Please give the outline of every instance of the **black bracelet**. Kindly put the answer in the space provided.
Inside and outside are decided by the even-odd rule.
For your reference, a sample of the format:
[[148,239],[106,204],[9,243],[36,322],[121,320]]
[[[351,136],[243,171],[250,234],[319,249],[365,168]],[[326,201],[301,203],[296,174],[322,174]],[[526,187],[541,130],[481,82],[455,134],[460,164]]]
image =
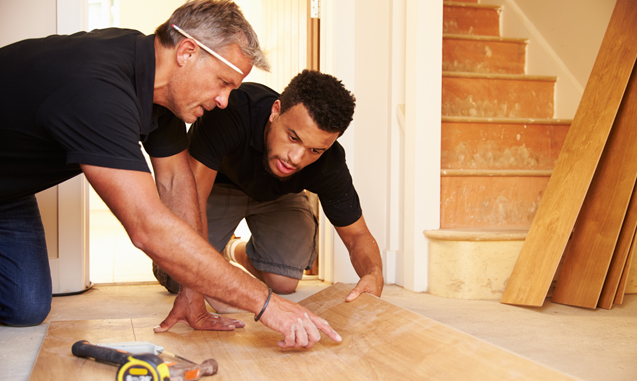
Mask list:
[[268,289],[269,293],[268,296],[262,309],[258,315],[254,317],[255,322],[257,322],[261,317],[265,311],[267,307],[271,297],[272,293],[272,289],[270,288]]

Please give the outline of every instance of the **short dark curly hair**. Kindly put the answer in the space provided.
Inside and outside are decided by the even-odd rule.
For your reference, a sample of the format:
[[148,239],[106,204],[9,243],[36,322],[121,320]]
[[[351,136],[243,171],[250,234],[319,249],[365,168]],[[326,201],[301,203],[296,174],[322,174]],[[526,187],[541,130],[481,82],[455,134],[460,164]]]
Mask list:
[[289,109],[300,103],[304,105],[310,116],[320,129],[332,133],[337,132],[342,135],[352,121],[356,102],[355,96],[345,88],[341,81],[331,75],[312,70],[304,70],[293,78],[281,94],[279,98],[281,105],[280,114],[284,113]]

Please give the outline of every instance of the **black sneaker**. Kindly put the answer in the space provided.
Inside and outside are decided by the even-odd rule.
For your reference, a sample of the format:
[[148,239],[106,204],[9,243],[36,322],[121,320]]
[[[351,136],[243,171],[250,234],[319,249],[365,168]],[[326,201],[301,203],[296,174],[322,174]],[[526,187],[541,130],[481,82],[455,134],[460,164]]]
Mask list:
[[155,277],[161,285],[165,287],[170,293],[177,294],[179,291],[179,287],[180,287],[179,283],[169,276],[167,273],[157,266],[154,261],[152,264],[153,273]]

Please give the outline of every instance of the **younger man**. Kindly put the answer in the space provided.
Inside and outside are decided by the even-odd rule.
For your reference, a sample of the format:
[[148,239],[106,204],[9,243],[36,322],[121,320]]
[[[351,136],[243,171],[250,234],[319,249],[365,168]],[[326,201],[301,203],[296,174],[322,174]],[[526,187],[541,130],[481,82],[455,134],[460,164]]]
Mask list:
[[[293,79],[281,95],[261,84],[245,83],[231,93],[227,108],[207,111],[190,129],[190,163],[195,177],[203,223],[211,245],[222,252],[240,221],[245,218],[252,234],[248,242],[231,242],[224,254],[226,258],[237,262],[277,293],[286,294],[294,291],[305,270],[311,267],[316,257],[317,224],[304,191],[306,189],[318,195],[325,213],[348,249],[352,263],[361,280],[347,298],[349,302],[365,291],[379,297],[383,288],[382,263],[378,247],[364,220],[358,196],[345,161],[345,151],[336,139],[342,135],[352,120],[356,99],[335,77],[306,69]],[[210,298],[206,298],[219,313],[225,308]]]

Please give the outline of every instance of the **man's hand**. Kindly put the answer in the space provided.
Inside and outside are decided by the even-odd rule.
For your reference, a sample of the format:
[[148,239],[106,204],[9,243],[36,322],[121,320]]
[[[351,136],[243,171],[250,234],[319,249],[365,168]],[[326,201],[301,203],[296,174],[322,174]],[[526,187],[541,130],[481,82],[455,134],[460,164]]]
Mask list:
[[346,302],[350,302],[354,300],[363,293],[368,293],[380,297],[384,286],[384,281],[382,276],[378,277],[373,275],[364,275],[359,281],[356,287],[350,292],[346,298]]
[[245,323],[239,320],[222,317],[207,311],[204,300],[203,295],[196,292],[188,288],[182,286],[179,293],[176,298],[172,309],[167,318],[158,326],[154,328],[155,333],[165,332],[178,322],[184,323],[197,330],[213,330],[226,331],[244,327]]
[[324,320],[303,307],[278,296],[274,293],[265,311],[260,320],[263,324],[270,328],[283,334],[284,338],[276,344],[282,348],[304,348],[309,349],[320,340],[320,335],[319,330],[323,332],[331,339],[336,342],[342,342],[341,336],[333,330],[329,324]]
[[350,302],[354,300],[363,293],[369,293],[379,297],[381,295],[384,283],[382,272],[382,261],[377,243],[371,234],[362,215],[357,222],[347,226],[335,228],[349,252],[351,261],[353,266],[360,278],[359,282],[352,292],[346,297],[346,301]]

